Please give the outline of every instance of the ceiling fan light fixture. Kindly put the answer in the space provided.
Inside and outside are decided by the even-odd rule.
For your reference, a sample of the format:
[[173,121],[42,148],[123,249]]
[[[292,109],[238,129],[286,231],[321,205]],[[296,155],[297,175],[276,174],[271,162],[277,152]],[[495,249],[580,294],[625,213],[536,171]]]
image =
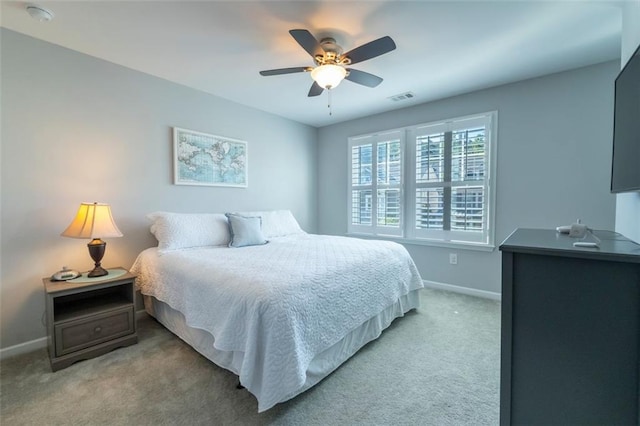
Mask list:
[[317,67],[311,71],[311,77],[316,83],[324,89],[332,89],[338,86],[341,81],[346,77],[347,73],[346,69],[342,66],[331,64],[325,64]]

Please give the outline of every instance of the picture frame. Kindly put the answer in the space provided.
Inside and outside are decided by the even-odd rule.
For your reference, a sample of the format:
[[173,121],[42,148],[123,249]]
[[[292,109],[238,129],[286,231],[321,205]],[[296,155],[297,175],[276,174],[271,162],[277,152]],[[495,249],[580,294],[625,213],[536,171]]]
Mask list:
[[206,133],[175,127],[173,127],[173,141],[174,185],[214,186],[237,187],[246,188],[248,184],[248,143],[245,141]]

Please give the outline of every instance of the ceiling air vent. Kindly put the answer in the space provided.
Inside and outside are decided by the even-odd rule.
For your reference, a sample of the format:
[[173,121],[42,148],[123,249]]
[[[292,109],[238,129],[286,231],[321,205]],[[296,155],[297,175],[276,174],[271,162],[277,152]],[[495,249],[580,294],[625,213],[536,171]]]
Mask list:
[[388,99],[395,102],[407,100],[412,99],[414,96],[415,95],[411,92],[407,92],[400,94],[389,97]]

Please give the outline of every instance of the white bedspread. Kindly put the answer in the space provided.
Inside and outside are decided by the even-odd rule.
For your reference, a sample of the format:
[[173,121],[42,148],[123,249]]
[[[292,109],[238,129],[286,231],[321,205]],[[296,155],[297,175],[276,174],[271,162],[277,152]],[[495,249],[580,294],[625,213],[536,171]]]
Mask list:
[[154,247],[141,252],[131,270],[137,275],[137,284],[143,294],[153,296],[183,313],[189,326],[206,330],[214,336],[216,350],[243,352],[242,367],[236,373],[243,385],[257,398],[259,411],[264,411],[293,394],[305,384],[305,371],[313,357],[333,345],[353,330],[411,291],[424,287],[417,268],[404,247],[392,242],[306,234],[276,238],[266,245],[237,248],[217,247],[175,251],[159,255]]

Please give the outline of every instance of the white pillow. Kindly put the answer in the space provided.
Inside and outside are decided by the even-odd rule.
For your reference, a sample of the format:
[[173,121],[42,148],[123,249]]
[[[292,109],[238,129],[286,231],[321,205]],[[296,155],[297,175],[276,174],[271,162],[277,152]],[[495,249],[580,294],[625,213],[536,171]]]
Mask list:
[[266,239],[270,239],[276,237],[302,233],[305,233],[300,227],[297,221],[290,210],[275,210],[271,211],[243,212],[237,213],[243,216],[252,217],[262,217],[262,231]]
[[153,222],[150,228],[151,233],[158,239],[158,247],[160,251],[176,250],[186,248],[229,245],[230,235],[227,219],[224,214],[209,214],[205,213],[199,214],[160,212],[154,212],[146,216]]

